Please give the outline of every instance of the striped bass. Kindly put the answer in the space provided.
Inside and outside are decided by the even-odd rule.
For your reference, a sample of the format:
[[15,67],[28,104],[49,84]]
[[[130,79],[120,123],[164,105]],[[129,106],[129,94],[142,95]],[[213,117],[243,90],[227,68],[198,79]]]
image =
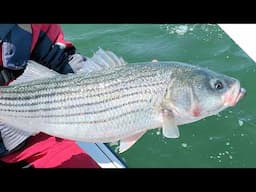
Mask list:
[[235,106],[240,99],[245,95],[245,89],[240,87],[240,83],[237,79],[200,67],[178,62],[151,62],[127,64],[123,59],[118,57],[112,52],[99,49],[91,59],[88,58],[87,63],[79,73],[65,75],[57,73],[33,61],[29,61],[23,74],[9,86],[0,88],[0,120],[10,127],[2,130],[2,136],[7,147],[11,148],[21,140],[41,132],[57,137],[88,142],[102,142],[106,143],[120,141],[119,151],[123,152],[130,148],[147,130],[163,127],[163,136],[170,138],[175,138],[179,137],[178,125],[194,122],[209,116],[214,115],[230,106]]

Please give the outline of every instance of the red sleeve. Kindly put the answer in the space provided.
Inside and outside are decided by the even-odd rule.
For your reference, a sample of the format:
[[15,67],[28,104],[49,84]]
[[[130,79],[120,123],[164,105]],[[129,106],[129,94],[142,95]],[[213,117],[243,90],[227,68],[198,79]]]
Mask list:
[[31,51],[33,50],[39,38],[40,32],[44,32],[52,42],[53,44],[58,43],[63,45],[67,47],[72,47],[73,45],[71,42],[64,39],[64,34],[62,29],[60,25],[58,24],[32,24],[32,34],[33,34],[32,38],[32,42]]

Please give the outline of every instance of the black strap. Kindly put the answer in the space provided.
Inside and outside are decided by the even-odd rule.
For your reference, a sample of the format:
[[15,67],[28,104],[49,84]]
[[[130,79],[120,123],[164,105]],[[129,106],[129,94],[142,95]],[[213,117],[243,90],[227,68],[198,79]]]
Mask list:
[[0,83],[1,85],[5,85],[9,82],[14,79],[14,77],[13,73],[9,72],[9,70],[3,69],[0,71]]
[[20,75],[23,73],[23,70],[11,70],[6,68],[0,67],[0,85],[7,85],[10,81],[14,80]]

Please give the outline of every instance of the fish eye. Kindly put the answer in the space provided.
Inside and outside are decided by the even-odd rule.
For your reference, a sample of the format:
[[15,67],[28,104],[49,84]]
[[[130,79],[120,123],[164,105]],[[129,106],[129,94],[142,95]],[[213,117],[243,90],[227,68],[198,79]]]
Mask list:
[[224,88],[223,83],[221,81],[217,80],[214,85],[215,89],[220,90]]

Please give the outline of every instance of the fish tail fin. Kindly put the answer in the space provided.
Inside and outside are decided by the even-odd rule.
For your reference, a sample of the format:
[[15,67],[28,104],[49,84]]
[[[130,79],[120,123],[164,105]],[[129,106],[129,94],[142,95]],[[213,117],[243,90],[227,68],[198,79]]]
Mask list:
[[0,131],[1,137],[5,147],[8,151],[10,151],[17,147],[19,145],[25,140],[33,134],[26,132],[25,131],[14,128],[2,122],[0,122]]

